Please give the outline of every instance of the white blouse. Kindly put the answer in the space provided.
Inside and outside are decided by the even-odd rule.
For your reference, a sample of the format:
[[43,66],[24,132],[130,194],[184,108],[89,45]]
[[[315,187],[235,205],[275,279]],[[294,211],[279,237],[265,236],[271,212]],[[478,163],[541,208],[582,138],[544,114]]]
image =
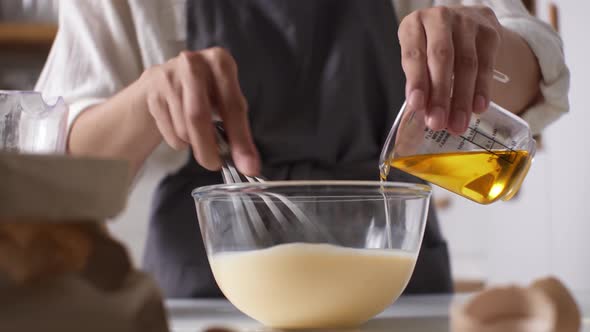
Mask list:
[[[137,79],[146,68],[162,63],[178,54],[185,46],[185,0],[86,0],[82,1],[61,1],[59,11],[59,30],[48,59],[35,89],[47,96],[63,96],[70,108],[69,123],[90,106],[104,101]],[[538,59],[542,74],[540,85],[543,100],[524,112],[522,116],[536,134],[568,110],[569,71],[565,64],[561,39],[550,26],[529,15],[520,0],[473,0],[469,1],[451,0],[392,0],[397,14],[400,19],[414,10],[435,5],[487,5],[494,10],[501,24],[522,36],[528,43]],[[166,150],[170,153],[170,148],[160,146],[159,151]]]

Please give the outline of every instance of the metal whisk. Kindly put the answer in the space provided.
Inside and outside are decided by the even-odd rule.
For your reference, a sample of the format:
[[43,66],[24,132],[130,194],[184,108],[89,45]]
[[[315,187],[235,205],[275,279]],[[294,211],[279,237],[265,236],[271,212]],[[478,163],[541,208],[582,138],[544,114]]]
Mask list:
[[[272,215],[278,222],[283,229],[288,230],[290,225],[297,222],[310,227],[310,229],[324,234],[305,214],[297,205],[284,196],[274,193],[267,192],[267,193],[254,194],[261,198]],[[220,156],[222,160],[222,176],[225,184],[244,183],[263,183],[267,181],[263,176],[248,176],[241,173],[237,170],[234,164],[224,127],[221,122],[216,122],[215,124]],[[233,200],[233,203],[236,207],[237,212],[243,214],[239,217],[245,221],[250,220],[255,231],[261,238],[267,234],[268,230],[264,223],[259,210],[254,202],[247,195],[243,195]],[[277,204],[278,202],[286,208],[281,209]]]

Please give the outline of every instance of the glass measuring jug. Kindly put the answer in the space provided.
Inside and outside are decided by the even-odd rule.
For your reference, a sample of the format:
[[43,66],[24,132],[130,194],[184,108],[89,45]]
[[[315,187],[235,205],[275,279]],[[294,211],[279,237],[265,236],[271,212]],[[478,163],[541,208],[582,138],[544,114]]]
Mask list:
[[61,154],[65,152],[67,129],[68,108],[62,98],[57,98],[50,104],[46,103],[40,93],[31,91],[0,91],[0,151],[5,151],[21,153]]
[[535,154],[536,144],[529,127],[525,121],[496,104],[491,102],[487,111],[481,114],[472,114],[468,128],[462,135],[452,135],[445,130],[435,131],[427,128],[424,111],[409,111],[404,103],[392,127],[381,154],[380,161],[381,178],[386,180],[390,167],[394,167],[481,204],[490,204],[500,199],[509,200],[517,193],[529,169]]

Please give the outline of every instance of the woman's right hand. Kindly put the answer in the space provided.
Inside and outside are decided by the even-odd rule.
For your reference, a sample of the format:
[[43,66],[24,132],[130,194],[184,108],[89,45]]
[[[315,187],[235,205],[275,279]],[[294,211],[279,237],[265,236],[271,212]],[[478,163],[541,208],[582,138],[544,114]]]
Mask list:
[[237,65],[232,56],[223,48],[216,47],[198,51],[186,51],[165,63],[146,70],[138,81],[143,90],[144,108],[148,110],[164,140],[175,149],[190,147],[197,162],[208,170],[220,170],[221,164],[213,123],[216,113],[222,119],[228,137],[234,162],[239,170],[248,175],[258,175],[260,170],[260,162],[258,153],[253,141],[247,115],[247,102],[241,91],[238,79]]

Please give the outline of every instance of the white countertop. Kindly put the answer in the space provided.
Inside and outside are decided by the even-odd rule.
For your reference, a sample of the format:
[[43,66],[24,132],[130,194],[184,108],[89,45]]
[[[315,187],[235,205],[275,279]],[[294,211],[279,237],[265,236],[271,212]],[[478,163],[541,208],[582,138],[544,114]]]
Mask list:
[[[378,332],[382,331],[417,332],[442,332],[449,331],[448,322],[448,310],[452,301],[462,301],[466,300],[466,295],[449,296],[443,295],[435,296],[408,296],[402,297],[393,305],[385,311],[355,331]],[[237,331],[251,331],[262,332],[270,330],[241,313],[227,301],[223,300],[168,300],[166,303],[172,332],[199,332],[211,327],[224,327],[231,328]],[[583,326],[583,332],[590,332],[590,292],[575,294],[584,316]]]

